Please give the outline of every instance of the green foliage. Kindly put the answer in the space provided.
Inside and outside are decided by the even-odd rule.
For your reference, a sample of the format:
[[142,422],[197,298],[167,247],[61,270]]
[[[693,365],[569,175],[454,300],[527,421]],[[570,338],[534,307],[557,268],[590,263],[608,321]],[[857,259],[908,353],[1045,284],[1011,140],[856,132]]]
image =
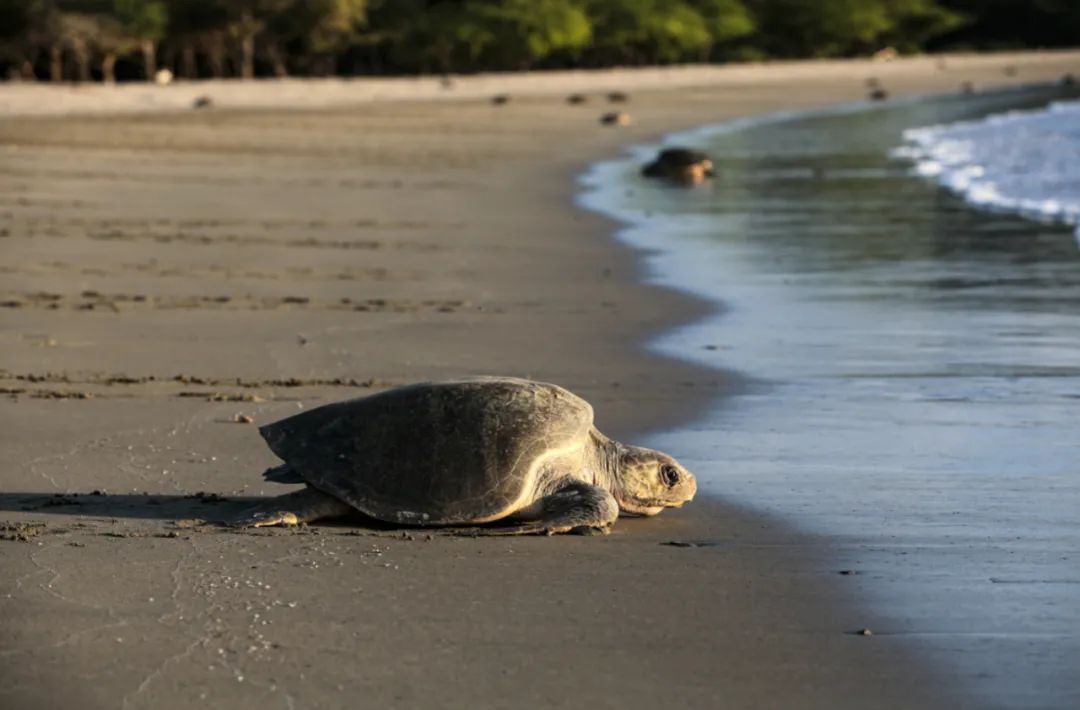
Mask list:
[[917,49],[929,39],[955,27],[962,21],[960,16],[941,7],[933,0],[757,0],[753,6],[758,17],[760,29],[759,44],[772,55],[783,57],[822,57],[845,56],[871,52],[886,46],[896,46],[909,51]]
[[890,28],[884,0],[762,0],[756,4],[761,30],[761,43],[771,55],[783,57],[809,56],[814,57],[837,56],[854,52],[871,50],[876,38]]
[[752,34],[756,28],[756,22],[744,4],[739,0],[693,0],[690,4],[701,14],[714,43],[723,43],[742,38]]
[[356,37],[366,18],[367,0],[292,0],[267,18],[267,32],[279,41],[296,43],[295,48],[298,53],[326,54],[342,50]]
[[89,65],[125,66],[125,77],[150,76],[161,59],[184,76],[327,74],[344,67],[370,73],[465,72],[530,68],[705,61],[726,58],[746,59],[857,56],[890,46],[906,53],[957,46],[974,47],[1067,46],[1080,37],[1080,0],[0,0],[0,71],[35,63],[38,74],[56,77],[61,70],[70,78],[73,61],[85,79]]
[[626,62],[669,62],[693,58],[699,60],[714,42],[706,18],[692,5],[682,0],[588,0],[586,6],[596,28],[595,54],[603,60]]
[[168,8],[163,0],[114,0],[112,6],[112,13],[126,32],[137,38],[157,40],[164,36],[168,25]]
[[903,52],[917,52],[931,40],[964,25],[967,19],[962,15],[939,6],[932,0],[893,0],[889,3],[892,28],[881,36],[883,45],[892,46]]
[[478,31],[473,42],[473,53],[488,54],[498,65],[526,67],[557,52],[574,52],[586,46],[592,38],[592,27],[583,9],[571,0],[505,0],[499,3],[479,2],[466,3],[464,11]]

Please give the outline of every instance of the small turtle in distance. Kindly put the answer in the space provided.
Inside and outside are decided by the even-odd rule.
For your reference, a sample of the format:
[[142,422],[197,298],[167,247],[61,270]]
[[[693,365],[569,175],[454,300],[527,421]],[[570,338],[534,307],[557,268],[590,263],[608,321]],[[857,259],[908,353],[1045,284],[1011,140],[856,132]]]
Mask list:
[[627,112],[618,111],[603,114],[600,118],[600,124],[608,126],[629,126],[632,122],[631,116]]
[[303,490],[266,500],[229,522],[235,525],[260,527],[298,524],[360,512],[375,519],[396,524],[427,527],[476,526],[472,531],[480,535],[606,533],[620,514],[653,516],[668,507],[679,507],[695,496],[695,477],[670,456],[650,449],[624,445],[601,434],[593,425],[593,409],[587,402],[557,385],[513,378],[487,377],[415,384],[316,408],[259,428],[262,437],[284,463],[263,473],[267,481],[306,484]]
[[871,77],[866,80],[866,84],[868,88],[868,93],[867,98],[871,101],[883,101],[887,99],[889,95],[888,92],[876,77]]
[[708,155],[703,152],[687,148],[675,147],[661,150],[656,159],[642,168],[642,175],[651,178],[662,178],[677,183],[687,185],[696,185],[715,174],[713,164]]

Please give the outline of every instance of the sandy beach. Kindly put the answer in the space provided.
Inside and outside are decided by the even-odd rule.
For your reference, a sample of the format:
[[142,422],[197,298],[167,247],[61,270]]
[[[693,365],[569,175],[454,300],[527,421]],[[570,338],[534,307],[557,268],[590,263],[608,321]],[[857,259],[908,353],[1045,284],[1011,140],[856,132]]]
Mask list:
[[[469,374],[508,374],[558,382],[593,402],[601,430],[624,441],[691,422],[699,410],[740,386],[737,376],[657,356],[641,347],[651,334],[691,321],[710,307],[679,293],[643,284],[639,257],[610,238],[617,226],[572,205],[586,164],[674,130],[738,116],[863,99],[868,77],[878,77],[894,96],[1054,80],[1080,66],[1080,52],[683,69],[459,78],[449,90],[432,80],[177,85],[170,87],[0,86],[0,439],[9,461],[0,471],[0,706],[13,708],[268,707],[650,707],[673,701],[689,707],[962,707],[950,679],[899,638],[855,635],[881,618],[861,599],[859,576],[840,574],[828,542],[707,496],[653,519],[620,520],[609,537],[474,539],[328,524],[289,530],[229,531],[192,525],[279,490],[258,475],[276,462],[254,427],[306,408],[412,381]],[[633,126],[612,129],[597,123],[612,88],[630,91]],[[210,110],[187,110],[199,94],[215,98]],[[583,106],[562,101],[569,91],[592,92]],[[500,107],[487,100],[502,91],[512,99]]]

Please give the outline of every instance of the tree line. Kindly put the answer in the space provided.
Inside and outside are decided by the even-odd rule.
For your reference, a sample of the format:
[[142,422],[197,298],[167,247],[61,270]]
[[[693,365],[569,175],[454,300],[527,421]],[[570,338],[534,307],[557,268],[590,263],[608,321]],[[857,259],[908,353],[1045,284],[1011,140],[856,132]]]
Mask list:
[[10,78],[67,81],[150,79],[163,67],[181,78],[417,74],[752,60],[783,58],[858,56],[890,46],[902,54],[929,50],[1049,47],[1075,44],[1080,34],[1080,0],[0,0],[0,71]]

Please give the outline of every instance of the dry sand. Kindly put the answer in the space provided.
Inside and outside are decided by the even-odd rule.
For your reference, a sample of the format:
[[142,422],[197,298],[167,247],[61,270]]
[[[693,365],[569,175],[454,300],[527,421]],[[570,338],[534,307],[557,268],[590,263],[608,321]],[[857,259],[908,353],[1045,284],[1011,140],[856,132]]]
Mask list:
[[[574,179],[590,161],[671,130],[745,114],[860,99],[872,74],[896,94],[1057,78],[1080,65],[1077,54],[1015,56],[791,65],[668,73],[662,89],[651,72],[610,73],[464,79],[434,100],[397,82],[392,101],[363,94],[363,82],[312,84],[310,102],[273,85],[144,88],[145,92],[220,92],[220,110],[148,113],[132,88],[82,90],[95,98],[73,108],[99,115],[41,116],[73,110],[69,89],[0,86],[0,389],[0,440],[5,456],[0,483],[0,707],[603,707],[956,707],[952,681],[897,639],[847,633],[874,624],[880,613],[861,602],[859,576],[838,575],[827,541],[808,538],[772,520],[705,498],[651,520],[620,520],[610,538],[464,539],[329,525],[286,531],[231,532],[188,527],[190,517],[214,517],[246,497],[279,493],[258,475],[275,461],[246,417],[261,423],[326,402],[420,379],[475,373],[524,375],[559,382],[594,401],[600,428],[623,440],[689,421],[698,409],[738,384],[737,378],[651,355],[639,346],[650,333],[695,318],[706,305],[641,283],[637,257],[609,239],[615,225],[573,207]],[[596,118],[609,107],[598,93],[582,106],[567,106],[553,91],[631,88],[631,128],[602,128]],[[511,103],[496,108],[479,95],[511,91]],[[295,112],[281,104],[298,103],[351,105]]]

